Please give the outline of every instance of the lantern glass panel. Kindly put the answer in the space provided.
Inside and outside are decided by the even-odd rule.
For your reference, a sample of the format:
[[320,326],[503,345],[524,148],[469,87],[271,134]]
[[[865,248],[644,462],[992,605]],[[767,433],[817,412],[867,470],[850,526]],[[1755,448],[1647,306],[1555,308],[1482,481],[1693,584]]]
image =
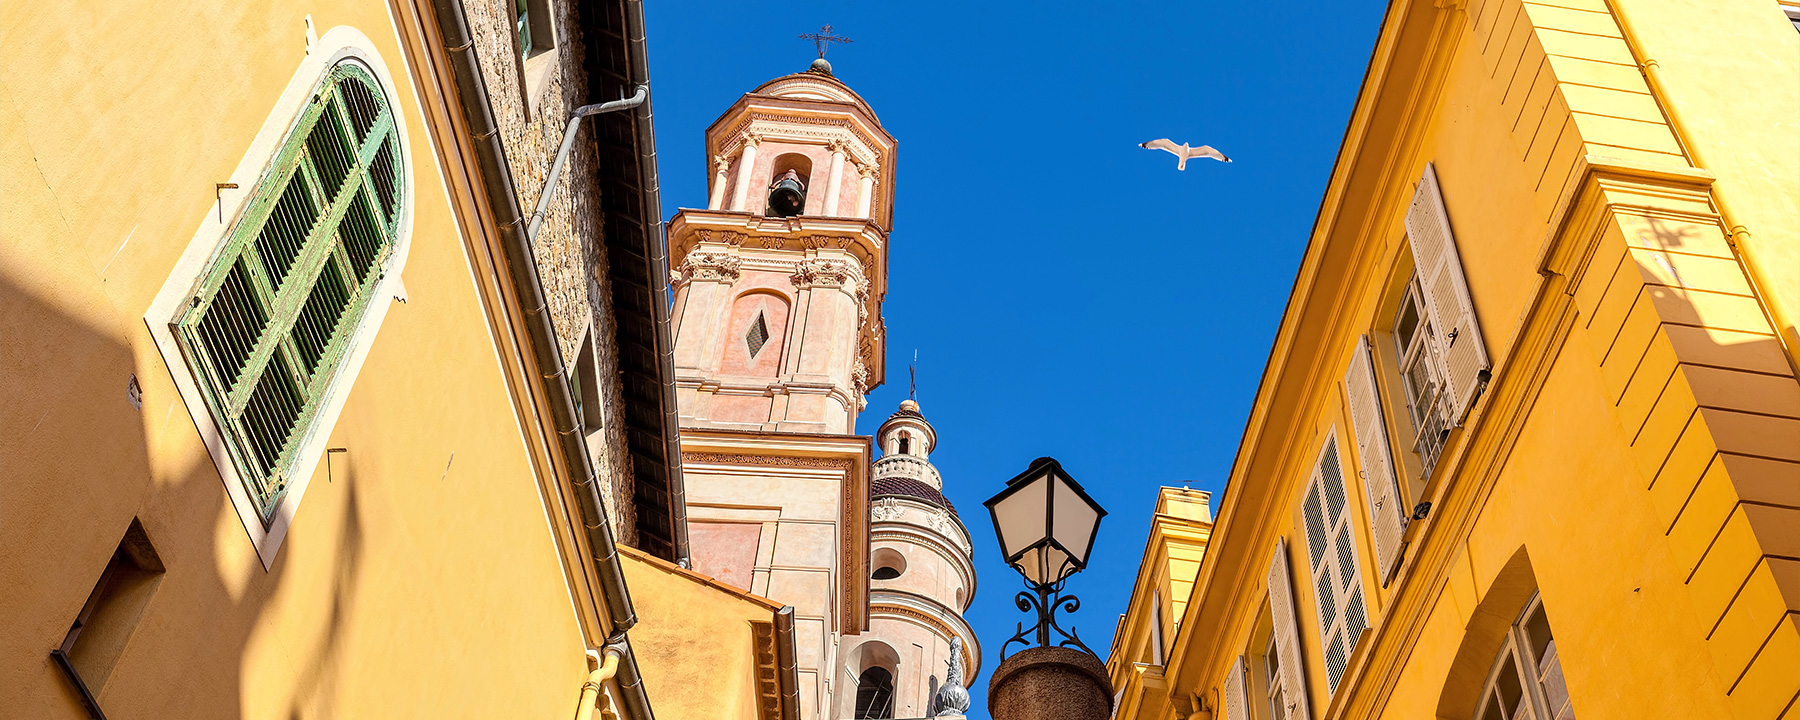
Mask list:
[[1085,565],[1099,516],[1096,508],[1091,505],[1065,480],[1059,478],[1055,484],[1053,508],[1053,537],[1072,557],[1072,561],[1077,565]]
[[1045,473],[1025,482],[1022,487],[1000,499],[991,506],[1003,551],[1008,558],[1044,538],[1047,533],[1045,504],[1048,500],[1049,474]]

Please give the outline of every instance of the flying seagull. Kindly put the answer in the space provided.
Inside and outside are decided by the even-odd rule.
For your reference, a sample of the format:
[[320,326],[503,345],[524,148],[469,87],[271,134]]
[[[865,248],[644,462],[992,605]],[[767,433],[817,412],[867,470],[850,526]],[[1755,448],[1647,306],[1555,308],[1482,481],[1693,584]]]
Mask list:
[[1148,149],[1160,149],[1174,154],[1178,159],[1178,170],[1185,170],[1186,161],[1193,158],[1206,157],[1229,163],[1230,159],[1222,153],[1211,147],[1204,145],[1196,147],[1191,147],[1185,143],[1178,145],[1166,138],[1143,142],[1139,146]]

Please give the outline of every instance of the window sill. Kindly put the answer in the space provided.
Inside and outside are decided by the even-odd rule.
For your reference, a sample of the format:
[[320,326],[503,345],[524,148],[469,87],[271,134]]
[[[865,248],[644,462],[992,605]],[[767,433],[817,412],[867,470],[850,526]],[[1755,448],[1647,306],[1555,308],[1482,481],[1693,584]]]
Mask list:
[[539,51],[524,59],[521,66],[521,85],[527,121],[536,120],[545,101],[549,87],[554,84],[552,80],[560,67],[560,48]]

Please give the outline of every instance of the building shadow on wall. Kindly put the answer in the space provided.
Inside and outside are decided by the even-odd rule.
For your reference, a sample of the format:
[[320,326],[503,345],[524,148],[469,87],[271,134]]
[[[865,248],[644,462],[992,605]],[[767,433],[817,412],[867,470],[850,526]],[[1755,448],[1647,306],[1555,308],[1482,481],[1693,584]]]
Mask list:
[[[74,676],[81,676],[107,718],[240,718],[255,707],[289,707],[292,718],[334,717],[346,617],[355,602],[365,543],[354,463],[334,460],[341,501],[311,511],[343,513],[335,538],[290,537],[271,569],[264,571],[222,482],[140,321],[126,319],[98,294],[45,297],[0,267],[0,492],[0,646],[0,683],[7,697],[0,717],[90,718]],[[125,537],[147,539],[157,568],[133,587],[133,605],[107,614]],[[300,543],[313,563],[322,544],[332,556],[327,588],[296,588],[288,564]],[[73,674],[52,657],[82,616],[88,621],[72,642],[80,657]],[[270,647],[286,638],[305,638],[289,647]]]

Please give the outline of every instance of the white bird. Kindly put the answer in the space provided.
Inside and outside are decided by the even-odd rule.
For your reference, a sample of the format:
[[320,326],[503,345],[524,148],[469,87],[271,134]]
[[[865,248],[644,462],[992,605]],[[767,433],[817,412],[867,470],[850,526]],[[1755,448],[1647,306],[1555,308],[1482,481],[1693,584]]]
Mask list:
[[1166,138],[1143,142],[1139,146],[1148,149],[1160,149],[1174,154],[1178,159],[1178,170],[1185,170],[1186,163],[1189,159],[1203,157],[1211,158],[1227,163],[1232,162],[1228,157],[1219,151],[1209,146],[1203,145],[1196,147],[1191,147],[1185,143],[1178,145]]

